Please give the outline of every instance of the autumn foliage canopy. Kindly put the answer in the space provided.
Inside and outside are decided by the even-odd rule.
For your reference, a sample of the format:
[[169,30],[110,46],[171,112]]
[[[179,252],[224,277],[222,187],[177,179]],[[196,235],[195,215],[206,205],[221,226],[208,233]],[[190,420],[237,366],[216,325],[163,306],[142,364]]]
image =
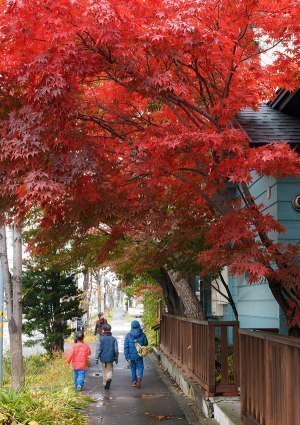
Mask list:
[[[245,107],[257,108],[260,102],[273,97],[277,87],[293,90],[299,86],[300,5],[298,0],[107,0],[100,1],[68,0],[8,0],[1,3],[0,26],[1,57],[0,62],[1,133],[0,154],[1,208],[6,212],[12,211],[23,218],[33,214],[42,229],[60,229],[66,240],[73,235],[99,232],[112,235],[110,243],[125,234],[140,240],[157,240],[177,231],[187,239],[193,235],[192,221],[198,222],[196,228],[204,234],[205,246],[198,259],[204,273],[219,270],[228,264],[233,274],[249,273],[250,283],[266,278],[275,297],[293,326],[299,322],[299,246],[277,244],[269,234],[285,231],[273,217],[262,213],[262,206],[255,203],[247,187],[255,173],[277,177],[300,176],[300,156],[285,143],[275,143],[253,149],[234,116]],[[239,197],[232,196],[232,188],[238,189]]]

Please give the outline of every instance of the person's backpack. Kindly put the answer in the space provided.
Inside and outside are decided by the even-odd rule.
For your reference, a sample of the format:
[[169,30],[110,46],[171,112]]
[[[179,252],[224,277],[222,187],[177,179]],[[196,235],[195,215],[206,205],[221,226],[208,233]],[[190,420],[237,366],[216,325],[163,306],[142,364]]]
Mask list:
[[148,349],[147,346],[143,346],[139,344],[136,340],[134,340],[135,344],[135,347],[139,356],[142,357],[146,357],[148,353]]

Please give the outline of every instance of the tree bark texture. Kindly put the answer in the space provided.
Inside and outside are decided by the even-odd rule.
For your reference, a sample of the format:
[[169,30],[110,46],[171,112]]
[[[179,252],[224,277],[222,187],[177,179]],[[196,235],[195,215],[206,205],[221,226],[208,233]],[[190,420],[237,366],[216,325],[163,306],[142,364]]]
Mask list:
[[168,273],[175,289],[184,306],[184,312],[186,317],[194,319],[203,320],[205,316],[201,305],[192,287],[189,283],[187,279],[181,277],[177,272],[173,271],[168,271]]
[[11,370],[13,371],[12,378],[12,388],[18,388],[24,384],[24,371],[23,362],[22,339],[22,230],[18,225],[14,224],[13,231],[13,276],[12,280],[13,296],[12,300],[13,302],[13,315],[12,319],[13,325],[10,330],[10,339],[11,361]]
[[5,299],[7,310],[8,324],[10,344],[10,357],[12,380],[12,387],[16,389],[21,387],[24,383],[24,370],[23,361],[22,338],[22,232],[20,226],[14,225],[13,229],[13,276],[11,276],[8,265],[7,248],[6,230],[3,224],[0,229],[0,254],[1,258],[4,282]]
[[84,272],[83,286],[84,300],[83,298],[82,307],[85,312],[86,312],[87,318],[87,325],[89,325],[90,317],[90,303],[92,288],[91,289],[92,283],[92,275],[90,272],[86,272],[85,274]]
[[184,316],[184,306],[177,293],[174,287],[171,279],[167,271],[162,267],[159,274],[156,275],[155,278],[160,285],[163,291],[168,311],[171,315]]
[[53,334],[59,334],[59,338],[58,336],[55,340],[51,341],[49,349],[50,353],[61,352],[65,351],[64,350],[64,346],[63,329],[63,324],[58,319],[53,325],[52,330]]
[[[225,297],[230,304],[231,308],[232,308],[235,319],[237,321],[239,320],[237,308],[235,303],[228,285],[223,277],[222,272],[220,272],[219,275],[220,279],[222,282],[226,292],[226,294],[223,294],[222,291],[219,290],[219,293]],[[219,288],[217,288],[218,291]]]

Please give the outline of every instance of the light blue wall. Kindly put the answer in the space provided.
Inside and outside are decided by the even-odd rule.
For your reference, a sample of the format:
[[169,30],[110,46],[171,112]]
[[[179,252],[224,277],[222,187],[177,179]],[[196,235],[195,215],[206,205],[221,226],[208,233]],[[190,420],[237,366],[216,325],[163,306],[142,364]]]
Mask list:
[[279,240],[283,242],[291,243],[296,242],[300,240],[300,212],[297,212],[292,206],[292,200],[295,195],[300,194],[300,179],[287,178],[279,180],[277,184],[278,188],[278,219],[282,225],[286,228],[286,233],[279,235]]
[[[267,283],[248,284],[244,276],[232,277],[232,275],[229,281],[229,286],[238,311],[240,326],[242,328],[279,328],[280,318],[280,313],[278,304],[274,299]],[[227,305],[224,309],[224,315],[221,320],[235,320],[231,306]]]
[[[282,225],[286,228],[286,232],[282,234],[273,233],[269,236],[275,241],[290,243],[300,240],[300,213],[295,211],[292,206],[292,197],[300,193],[300,179],[283,179],[277,180],[264,176],[259,177],[254,175],[252,184],[249,186],[251,193],[254,197],[257,204],[264,204],[263,211],[272,215],[279,220]],[[284,318],[277,303],[273,297],[267,283],[263,282],[256,284],[249,285],[244,275],[237,277],[230,277],[229,284],[239,315],[240,326],[243,328],[280,328],[282,332],[286,331]],[[229,305],[224,308],[224,315],[221,320],[234,320],[233,312]]]

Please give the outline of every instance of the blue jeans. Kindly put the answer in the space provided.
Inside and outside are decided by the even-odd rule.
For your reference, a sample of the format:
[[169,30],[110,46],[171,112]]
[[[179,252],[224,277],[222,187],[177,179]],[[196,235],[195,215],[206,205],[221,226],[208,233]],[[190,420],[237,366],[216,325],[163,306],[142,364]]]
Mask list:
[[138,377],[139,378],[142,379],[143,375],[144,365],[143,358],[141,358],[137,360],[131,360],[130,367],[131,365],[132,382],[136,382]]
[[80,370],[74,369],[74,385],[76,389],[78,386],[83,387],[84,383],[85,374],[85,370]]

